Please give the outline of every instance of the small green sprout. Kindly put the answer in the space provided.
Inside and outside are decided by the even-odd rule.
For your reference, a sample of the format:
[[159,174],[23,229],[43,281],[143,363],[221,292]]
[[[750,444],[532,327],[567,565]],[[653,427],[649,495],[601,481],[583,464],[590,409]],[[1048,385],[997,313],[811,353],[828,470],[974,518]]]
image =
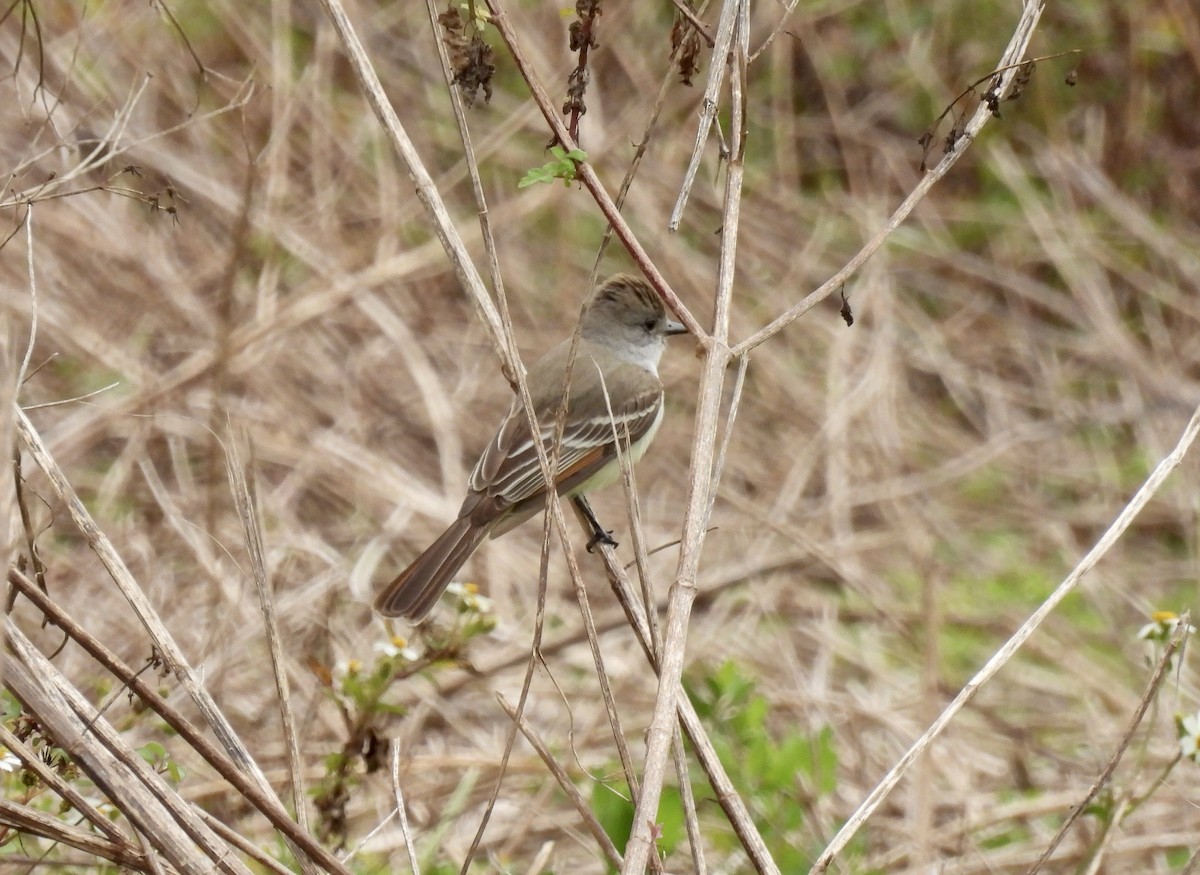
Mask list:
[[550,147],[552,159],[540,167],[531,168],[518,183],[519,189],[540,183],[551,183],[556,179],[561,179],[566,186],[575,180],[578,163],[587,159],[587,153],[578,149],[566,150],[558,145]]

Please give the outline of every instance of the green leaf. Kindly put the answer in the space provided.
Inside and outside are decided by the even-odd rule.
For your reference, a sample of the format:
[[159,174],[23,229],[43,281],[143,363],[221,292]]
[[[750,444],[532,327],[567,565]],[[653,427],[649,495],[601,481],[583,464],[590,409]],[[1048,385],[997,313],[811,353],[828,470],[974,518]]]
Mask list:
[[549,150],[552,160],[539,167],[530,169],[518,183],[519,190],[538,183],[549,183],[556,179],[562,179],[566,185],[575,180],[577,171],[577,163],[586,159],[586,152],[578,149],[566,150],[561,145],[554,145]]

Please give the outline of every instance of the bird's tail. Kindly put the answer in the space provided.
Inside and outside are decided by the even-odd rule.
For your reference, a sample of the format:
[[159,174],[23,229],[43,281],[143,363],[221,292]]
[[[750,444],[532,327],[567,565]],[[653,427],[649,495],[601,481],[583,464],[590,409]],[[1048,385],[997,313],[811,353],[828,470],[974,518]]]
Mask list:
[[416,621],[427,615],[458,571],[492,527],[473,523],[468,515],[457,520],[404,571],[387,586],[375,601],[375,609],[382,615],[392,617],[400,616]]

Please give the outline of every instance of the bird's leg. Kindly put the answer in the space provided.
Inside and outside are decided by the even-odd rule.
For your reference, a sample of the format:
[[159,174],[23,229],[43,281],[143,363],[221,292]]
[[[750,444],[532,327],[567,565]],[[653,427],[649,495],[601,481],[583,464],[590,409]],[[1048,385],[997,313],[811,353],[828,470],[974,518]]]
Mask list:
[[584,516],[592,530],[592,536],[585,547],[589,553],[593,552],[596,545],[601,544],[612,547],[619,545],[611,536],[611,530],[604,530],[598,521],[584,496],[580,495],[570,499]]

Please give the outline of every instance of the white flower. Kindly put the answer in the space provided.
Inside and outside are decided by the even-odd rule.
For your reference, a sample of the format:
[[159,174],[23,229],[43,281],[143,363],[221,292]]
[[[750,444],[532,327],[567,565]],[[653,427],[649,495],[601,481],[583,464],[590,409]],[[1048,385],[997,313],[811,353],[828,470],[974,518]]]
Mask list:
[[[1167,611],[1156,611],[1151,614],[1152,621],[1141,628],[1137,635],[1138,639],[1150,641],[1165,642],[1169,641],[1180,626],[1181,619],[1177,614]],[[1195,633],[1195,627],[1189,623],[1184,630],[1185,634],[1190,635]]]
[[477,585],[470,583],[453,582],[447,587],[447,591],[456,597],[462,607],[478,614],[492,614],[492,602],[490,598],[479,594]]
[[1196,713],[1180,720],[1180,749],[1182,757],[1200,763],[1200,712]]
[[375,643],[374,650],[378,653],[389,658],[401,657],[410,662],[415,661],[421,657],[421,649],[409,644],[403,637],[395,636],[389,640]]
[[1152,622],[1145,625],[1138,630],[1137,637],[1140,640],[1145,640],[1149,641],[1160,640],[1162,633],[1162,628],[1160,624],[1156,622]]
[[356,659],[345,659],[339,658],[335,663],[332,674],[336,682],[340,684],[344,682],[346,678],[356,676],[361,673],[363,667],[361,662]]

